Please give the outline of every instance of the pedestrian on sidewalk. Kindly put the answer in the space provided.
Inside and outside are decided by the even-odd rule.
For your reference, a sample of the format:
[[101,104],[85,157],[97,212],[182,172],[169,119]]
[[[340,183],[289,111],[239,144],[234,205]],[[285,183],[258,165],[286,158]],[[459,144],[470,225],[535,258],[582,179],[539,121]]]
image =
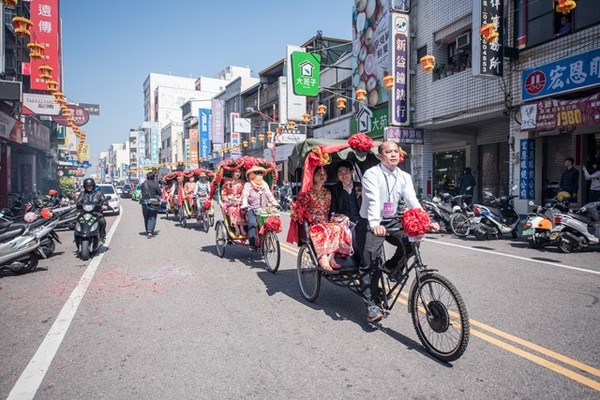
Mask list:
[[140,201],[142,205],[142,210],[147,238],[152,238],[155,234],[155,230],[157,214],[160,207],[161,197],[161,190],[158,184],[155,180],[155,174],[151,172],[146,175],[146,181],[141,186],[141,197]]

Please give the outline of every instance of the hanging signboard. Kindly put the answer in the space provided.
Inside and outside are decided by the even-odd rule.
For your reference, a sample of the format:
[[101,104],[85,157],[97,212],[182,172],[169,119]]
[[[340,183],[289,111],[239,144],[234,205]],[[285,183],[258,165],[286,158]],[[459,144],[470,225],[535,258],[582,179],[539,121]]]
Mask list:
[[410,124],[409,96],[410,92],[409,83],[409,73],[408,68],[410,51],[409,28],[409,15],[395,12],[392,15],[392,44],[391,49],[392,71],[394,79],[394,84],[390,94],[390,101],[391,107],[389,107],[390,114],[389,123],[394,126],[406,126]]
[[534,103],[521,106],[521,130],[549,131],[582,126],[600,124],[600,92],[593,95],[579,99],[567,100],[561,100],[549,98]]
[[535,139],[522,139],[520,142],[520,184],[519,199],[535,199]]
[[292,128],[287,124],[281,123],[269,123],[269,129],[273,134],[272,142],[279,144],[293,144],[301,142],[306,140],[307,126],[301,124],[297,124]]
[[290,56],[291,60],[293,83],[293,91],[295,95],[315,97],[318,96],[319,90],[319,83],[321,58],[319,54],[313,53],[308,53],[300,51],[293,51]]
[[[474,77],[498,78],[503,76],[503,22],[504,0],[473,0],[472,37],[472,72]],[[491,23],[495,24],[495,31],[499,34],[494,40],[489,43],[486,40],[480,33],[480,28],[485,25]]]
[[424,144],[424,132],[422,129],[410,128],[390,127],[386,127],[384,131],[385,133],[384,140],[390,140],[394,141],[398,143],[407,144]]

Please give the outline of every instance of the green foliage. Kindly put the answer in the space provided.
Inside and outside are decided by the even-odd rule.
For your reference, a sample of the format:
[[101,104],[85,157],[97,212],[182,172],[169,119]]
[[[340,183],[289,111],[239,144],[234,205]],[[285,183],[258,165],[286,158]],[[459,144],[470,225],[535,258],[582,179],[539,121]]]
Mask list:
[[64,194],[72,194],[75,190],[76,186],[76,182],[74,178],[64,176],[59,178],[60,191]]

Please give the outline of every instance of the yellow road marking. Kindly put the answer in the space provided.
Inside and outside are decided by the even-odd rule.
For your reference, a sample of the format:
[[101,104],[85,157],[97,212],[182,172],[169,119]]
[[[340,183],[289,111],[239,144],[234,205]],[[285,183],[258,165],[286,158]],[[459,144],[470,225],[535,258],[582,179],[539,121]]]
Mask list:
[[[549,361],[510,344],[502,341],[478,330],[471,328],[470,332],[475,336],[514,354],[524,358],[587,386],[595,390],[600,391],[600,383],[574,372],[551,361]],[[543,355],[593,375],[600,377],[600,369],[598,369],[538,345],[505,332],[481,322],[469,318],[471,327],[476,327],[535,351]],[[281,248],[288,253],[296,256],[298,252],[296,248],[281,243]],[[408,294],[402,290],[401,295],[404,297],[397,300],[405,305],[407,304]]]

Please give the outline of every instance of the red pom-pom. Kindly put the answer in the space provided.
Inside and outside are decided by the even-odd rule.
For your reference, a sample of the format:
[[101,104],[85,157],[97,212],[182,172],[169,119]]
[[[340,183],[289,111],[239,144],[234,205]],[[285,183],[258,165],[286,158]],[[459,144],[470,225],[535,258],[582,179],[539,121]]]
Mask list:
[[272,231],[278,233],[282,231],[281,221],[279,216],[274,215],[270,215],[272,216],[267,217],[263,225],[264,229],[268,231]]
[[210,209],[212,204],[211,205],[211,200],[206,200],[203,204],[202,209],[205,211]]
[[406,211],[402,218],[402,223],[404,231],[406,232],[408,236],[415,237],[423,235],[429,230],[431,224],[428,213],[423,210],[419,208],[414,208]]
[[373,146],[373,140],[368,136],[363,133],[358,133],[348,138],[348,143],[352,149],[360,151],[365,152],[369,151]]

